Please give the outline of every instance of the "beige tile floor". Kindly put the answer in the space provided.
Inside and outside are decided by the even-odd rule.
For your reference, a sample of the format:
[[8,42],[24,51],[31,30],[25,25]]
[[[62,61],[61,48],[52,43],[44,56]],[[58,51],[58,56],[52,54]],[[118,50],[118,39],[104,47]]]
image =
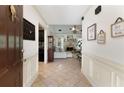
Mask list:
[[69,59],[57,59],[53,62],[47,64],[43,64],[43,62],[40,62],[39,65],[39,74],[36,80],[35,81],[32,85],[32,87],[90,87],[91,85],[85,77],[81,72],[80,61],[79,63],[76,59],[72,58],[67,58]]

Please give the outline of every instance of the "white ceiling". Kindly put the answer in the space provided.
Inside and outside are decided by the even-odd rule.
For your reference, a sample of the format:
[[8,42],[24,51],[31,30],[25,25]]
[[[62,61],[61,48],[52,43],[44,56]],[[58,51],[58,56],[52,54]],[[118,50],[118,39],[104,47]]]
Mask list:
[[87,12],[90,7],[90,5],[38,5],[40,6],[36,6],[36,8],[39,12],[40,14],[44,19],[47,23],[49,25],[75,25],[73,24],[77,25],[81,24],[81,17]]

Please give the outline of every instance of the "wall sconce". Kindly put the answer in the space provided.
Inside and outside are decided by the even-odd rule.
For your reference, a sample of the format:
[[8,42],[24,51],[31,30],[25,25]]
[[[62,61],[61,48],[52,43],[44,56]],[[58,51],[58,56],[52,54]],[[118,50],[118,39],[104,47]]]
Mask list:
[[95,15],[99,14],[101,11],[101,5],[99,6],[95,9]]

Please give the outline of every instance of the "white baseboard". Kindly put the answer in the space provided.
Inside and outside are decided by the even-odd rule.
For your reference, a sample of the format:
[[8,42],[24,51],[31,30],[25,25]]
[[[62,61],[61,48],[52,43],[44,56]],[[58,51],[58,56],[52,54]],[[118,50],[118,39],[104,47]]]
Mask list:
[[96,87],[97,86],[93,83],[92,79],[91,79],[87,76],[88,75],[84,73],[82,69],[81,68],[81,73],[85,76],[92,86],[92,87]]

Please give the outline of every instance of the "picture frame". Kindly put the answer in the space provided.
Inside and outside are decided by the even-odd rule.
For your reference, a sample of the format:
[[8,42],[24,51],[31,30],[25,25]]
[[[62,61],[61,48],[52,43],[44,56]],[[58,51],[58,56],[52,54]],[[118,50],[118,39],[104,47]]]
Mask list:
[[27,19],[23,18],[23,38],[24,40],[28,40],[35,41],[35,25],[28,21]]
[[87,30],[87,40],[89,41],[96,40],[96,23],[94,23],[94,24],[88,27]]
[[[124,36],[124,20],[120,17],[118,17],[114,24],[111,25],[111,37],[114,38]],[[120,21],[119,22],[119,20],[120,20]]]
[[106,34],[103,30],[99,30],[101,31],[97,34],[97,43],[100,44],[105,44],[106,40]]

